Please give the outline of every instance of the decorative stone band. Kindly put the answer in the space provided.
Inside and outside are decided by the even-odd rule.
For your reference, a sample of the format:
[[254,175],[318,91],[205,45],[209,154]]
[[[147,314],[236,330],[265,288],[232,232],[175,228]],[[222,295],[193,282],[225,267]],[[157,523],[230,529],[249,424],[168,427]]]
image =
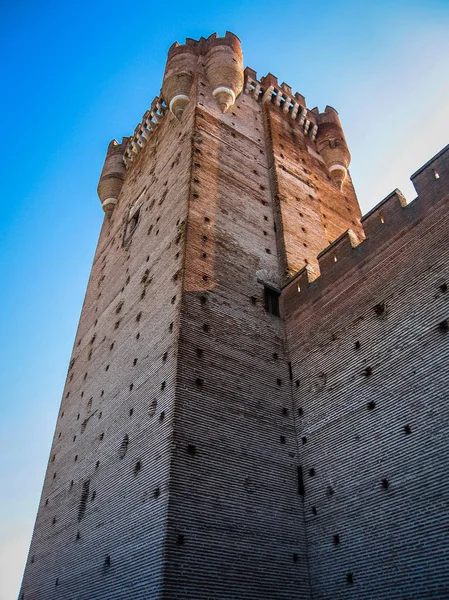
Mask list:
[[329,171],[339,170],[342,171],[347,172],[347,170],[345,166],[340,164],[334,164],[329,167]]
[[114,209],[114,208],[117,203],[117,199],[112,197],[108,197],[102,204],[102,208],[106,214],[111,214]]
[[156,97],[153,101],[149,110],[147,110],[143,116],[141,124],[140,122],[135,129],[133,136],[131,136],[125,150],[123,160],[127,169],[131,164],[135,157],[145,145],[154,131],[163,119],[167,111],[167,107],[161,98]]
[[332,177],[337,184],[341,187],[347,175],[347,170],[345,166],[337,163],[328,167]]
[[[247,75],[245,79],[244,93],[251,96],[258,102],[271,102],[276,106],[280,108],[285,115],[296,121],[303,129],[305,134],[310,136],[314,141],[319,127],[314,123],[313,116],[307,108],[299,103],[287,90],[288,87],[283,84],[279,87],[272,85],[264,87],[262,83]],[[286,88],[282,90],[282,85]]]
[[220,86],[215,89],[212,93],[214,97],[223,92],[229,94],[232,98],[232,103],[235,103],[235,95],[234,91],[230,88],[224,86]]
[[219,86],[212,92],[222,112],[226,112],[235,102],[235,97],[236,99],[235,93],[232,89],[225,86]]
[[169,107],[170,112],[171,112],[176,115],[173,109],[174,104],[181,104],[184,106],[188,103],[190,99],[187,95],[182,94],[178,94],[173,97],[170,102]]

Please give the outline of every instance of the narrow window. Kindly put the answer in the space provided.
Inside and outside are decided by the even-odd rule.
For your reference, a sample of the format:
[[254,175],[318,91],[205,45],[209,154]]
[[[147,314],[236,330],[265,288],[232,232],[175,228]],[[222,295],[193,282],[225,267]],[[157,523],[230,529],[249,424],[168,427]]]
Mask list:
[[128,233],[129,237],[133,233],[137,226],[139,221],[140,211],[140,207],[133,215],[130,220],[129,223],[128,229]]
[[264,305],[267,312],[276,316],[280,316],[279,307],[279,299],[280,293],[272,288],[264,286]]

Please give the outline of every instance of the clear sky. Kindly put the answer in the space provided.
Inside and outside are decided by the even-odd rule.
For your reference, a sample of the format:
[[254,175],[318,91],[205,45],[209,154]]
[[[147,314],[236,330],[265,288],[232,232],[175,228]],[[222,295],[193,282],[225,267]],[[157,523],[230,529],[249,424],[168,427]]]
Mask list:
[[270,71],[305,96],[309,107],[331,105],[339,111],[352,157],[351,171],[364,213],[398,186],[411,201],[415,196],[408,177],[449,142],[449,0],[402,1],[380,0],[371,3],[351,0],[292,1],[214,0],[157,3],[95,0],[73,2],[4,0],[0,12],[2,156],[1,160],[0,305],[1,444],[0,469],[0,600],[16,599],[37,508],[64,381],[99,230],[103,215],[95,190],[109,140],[131,134],[161,86],[167,50],[173,41],[232,30],[242,41],[245,63],[261,76]]

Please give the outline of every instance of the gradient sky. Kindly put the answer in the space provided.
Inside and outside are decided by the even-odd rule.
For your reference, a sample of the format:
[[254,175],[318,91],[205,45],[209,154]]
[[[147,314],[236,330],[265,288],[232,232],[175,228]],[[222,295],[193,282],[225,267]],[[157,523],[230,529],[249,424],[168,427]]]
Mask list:
[[415,196],[408,177],[449,142],[449,0],[355,2],[349,0],[310,2],[284,0],[280,2],[222,0],[159,3],[118,1],[32,2],[4,0],[0,12],[1,79],[0,110],[2,140],[0,262],[0,341],[1,408],[0,431],[0,600],[16,599],[37,509],[67,368],[103,213],[95,190],[109,140],[131,134],[160,88],[168,49],[173,41],[232,30],[242,41],[245,63],[261,76],[270,71],[305,96],[309,108],[333,105],[339,112],[352,156],[351,173],[364,213],[398,186],[411,201]]

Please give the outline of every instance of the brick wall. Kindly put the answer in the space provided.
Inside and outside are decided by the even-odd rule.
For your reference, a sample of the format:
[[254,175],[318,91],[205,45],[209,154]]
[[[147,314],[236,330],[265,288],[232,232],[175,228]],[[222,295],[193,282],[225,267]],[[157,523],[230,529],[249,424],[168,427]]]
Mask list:
[[320,256],[321,277],[308,284],[304,272],[284,289],[284,304],[294,380],[295,406],[301,463],[305,474],[305,510],[313,597],[317,599],[358,598],[406,599],[449,598],[447,485],[444,477],[449,449],[447,438],[447,384],[449,293],[448,185],[449,181],[448,148],[412,178],[420,196],[405,208],[401,195],[396,192],[362,219],[367,239],[354,249],[345,237]]

